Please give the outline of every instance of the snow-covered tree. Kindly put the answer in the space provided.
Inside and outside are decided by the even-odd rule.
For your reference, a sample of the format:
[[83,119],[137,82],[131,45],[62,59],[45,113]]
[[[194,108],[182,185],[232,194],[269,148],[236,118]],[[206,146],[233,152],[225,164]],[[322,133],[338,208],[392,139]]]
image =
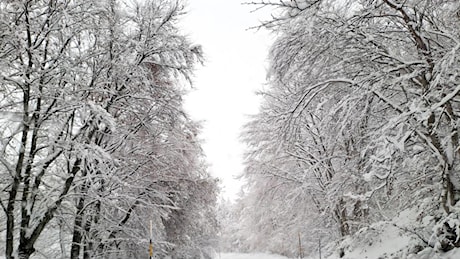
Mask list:
[[[458,13],[460,5],[455,1],[434,1],[425,0],[403,1],[386,0],[376,1],[300,1],[266,1],[251,4],[261,7],[271,6],[278,8],[272,20],[262,24],[279,34],[270,53],[269,89],[262,92],[264,99],[261,111],[246,128],[243,139],[250,145],[245,174],[249,182],[249,193],[259,199],[247,199],[247,214],[259,214],[249,209],[260,205],[266,212],[258,225],[247,225],[262,228],[255,233],[278,236],[278,243],[286,238],[293,240],[295,236],[288,226],[308,227],[309,238],[319,233],[310,225],[329,230],[328,242],[338,241],[375,222],[391,220],[406,208],[419,208],[420,220],[427,216],[433,216],[433,222],[428,225],[419,223],[424,231],[413,229],[409,232],[417,233],[422,245],[447,250],[456,247],[458,234],[453,229],[458,193],[458,153],[459,143],[457,130],[459,67],[458,62],[459,22]],[[274,247],[277,252],[286,254],[279,245]],[[260,247],[266,249],[275,246],[274,242]],[[280,205],[274,211],[272,205]],[[437,237],[431,243],[430,236]],[[320,217],[322,224],[316,224]]]
[[216,232],[215,226],[208,226],[215,218],[214,208],[217,185],[208,173],[197,135],[199,127],[187,117],[183,110],[181,97],[185,92],[195,65],[201,61],[201,49],[189,42],[176,28],[175,22],[183,11],[183,4],[178,1],[146,1],[141,3],[111,0],[103,1],[72,0],[64,1],[12,1],[0,3],[0,23],[2,30],[0,41],[0,141],[1,205],[5,214],[1,219],[5,226],[5,255],[9,258],[16,256],[26,258],[36,253],[51,257],[146,257],[148,253],[149,221],[155,222],[155,243],[157,256],[167,255],[176,242],[166,231],[165,221],[179,213],[193,220],[194,229],[208,229],[197,236],[195,230],[179,227],[176,236],[188,237],[190,242],[182,256],[197,256],[196,250],[202,252]]

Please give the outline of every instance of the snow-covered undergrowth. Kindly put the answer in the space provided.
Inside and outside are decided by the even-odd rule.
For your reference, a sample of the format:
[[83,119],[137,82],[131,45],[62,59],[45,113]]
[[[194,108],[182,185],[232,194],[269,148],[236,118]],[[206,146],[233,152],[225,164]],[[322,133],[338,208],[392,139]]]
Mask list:
[[263,253],[221,253],[216,256],[216,259],[288,259],[284,256],[278,255],[277,254]]
[[[380,258],[460,258],[460,248],[455,248],[448,250],[442,250],[442,241],[447,236],[456,236],[459,240],[458,219],[453,219],[452,214],[446,217],[426,215],[418,208],[412,208],[403,211],[394,218],[387,221],[380,221],[360,230],[355,234],[344,239],[329,258],[371,258],[375,259]],[[452,233],[445,232],[445,223],[450,223],[452,227]]]

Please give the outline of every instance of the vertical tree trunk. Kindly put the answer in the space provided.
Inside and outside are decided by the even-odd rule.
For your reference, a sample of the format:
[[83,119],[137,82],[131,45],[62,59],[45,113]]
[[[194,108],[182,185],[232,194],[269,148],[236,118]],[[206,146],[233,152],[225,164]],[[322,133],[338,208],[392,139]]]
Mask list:
[[13,183],[13,184],[9,193],[9,197],[6,214],[7,216],[6,239],[6,258],[10,259],[13,258],[14,244],[14,217],[15,201],[20,183],[19,176],[15,176]]
[[84,259],[88,259],[92,258],[93,244],[93,239],[94,239],[91,233],[92,217],[92,216],[87,218],[85,222],[84,229],[86,235],[85,238],[85,242],[83,246],[83,257]]
[[23,126],[21,140],[13,184],[9,194],[9,198],[7,208],[7,225],[6,238],[7,238],[6,245],[6,258],[13,258],[14,236],[14,225],[15,219],[14,215],[15,207],[15,202],[18,191],[19,185],[22,180],[22,176],[21,175],[23,170],[28,136],[30,127],[29,122],[29,113],[30,91],[30,82],[31,72],[33,65],[32,54],[30,49],[32,45],[31,34],[30,29],[28,7],[29,3],[24,3],[24,16],[26,28],[28,52],[27,53],[28,60],[27,61],[27,70],[25,74],[25,83],[23,87],[22,108],[23,109],[22,126]]
[[[86,182],[82,185],[76,208],[76,213],[73,228],[73,233],[71,249],[70,254],[70,259],[76,259],[80,258],[80,255],[83,238],[83,218],[85,211],[85,197],[87,193],[88,188],[88,184]],[[87,171],[82,171],[82,176],[83,178],[87,176]]]
[[447,214],[451,213],[451,206],[454,206],[457,202],[458,198],[457,200],[458,195],[454,185],[451,180],[451,175],[455,174],[454,173],[451,165],[446,165],[443,170],[442,179],[443,192],[441,198],[441,204],[444,210]]
[[85,227],[85,231],[87,235],[88,240],[86,244],[85,242],[83,254],[83,259],[89,259],[94,257],[94,256],[97,252],[97,246],[101,241],[98,233],[97,230],[92,230],[92,226],[93,226],[97,227],[99,222],[101,209],[101,202],[102,201],[98,200],[93,208],[94,208],[94,211],[91,217],[91,219],[86,221]]
[[73,227],[73,233],[71,249],[70,254],[70,258],[72,259],[76,259],[80,258],[80,255],[82,239],[83,225],[82,227],[83,221],[83,213],[84,201],[85,201],[83,196],[81,196],[78,201],[76,214]]
[[29,259],[31,255],[35,252],[35,250],[32,244],[27,241],[24,244],[22,243],[21,242],[18,248],[18,257],[21,259]]
[[337,220],[338,220],[340,235],[343,237],[350,234],[349,226],[347,222],[347,219],[345,206],[342,198],[341,198],[338,203],[335,211]]

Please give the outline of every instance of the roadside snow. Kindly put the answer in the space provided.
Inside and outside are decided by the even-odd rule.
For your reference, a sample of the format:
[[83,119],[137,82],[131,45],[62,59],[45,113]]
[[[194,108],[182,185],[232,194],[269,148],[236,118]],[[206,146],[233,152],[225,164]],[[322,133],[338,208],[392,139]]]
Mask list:
[[265,253],[221,253],[216,255],[216,259],[286,259],[288,258],[280,255]]
[[370,258],[374,259],[381,258],[389,258],[393,256],[403,249],[408,247],[411,243],[412,237],[402,233],[400,229],[390,225],[382,225],[380,233],[377,238],[367,241],[367,243],[363,243],[352,250],[345,253],[345,258]]

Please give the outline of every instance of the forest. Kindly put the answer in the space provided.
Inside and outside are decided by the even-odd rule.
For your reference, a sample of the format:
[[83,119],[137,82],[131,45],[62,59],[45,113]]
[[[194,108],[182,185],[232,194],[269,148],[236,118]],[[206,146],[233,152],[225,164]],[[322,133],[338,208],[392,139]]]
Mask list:
[[199,135],[202,125],[191,118],[183,106],[183,98],[192,87],[195,68],[206,63],[201,45],[191,42],[176,24],[186,10],[186,3],[179,0],[9,0],[0,2],[0,206],[0,256],[8,258],[148,258],[151,252],[153,258],[214,258],[218,252],[266,252],[293,258],[425,258],[460,257],[460,50],[460,2],[456,0],[260,0],[244,3],[255,10],[271,10],[272,16],[252,29],[269,31],[275,38],[268,54],[267,85],[259,92],[262,102],[258,113],[250,117],[242,130],[241,141],[247,146],[241,178],[246,183],[235,202],[219,199],[219,179],[210,173]]
[[[263,99],[260,111],[246,124],[241,138],[248,146],[243,177],[248,181],[243,194],[226,217],[229,222],[236,221],[241,226],[229,228],[232,235],[225,240],[224,247],[238,246],[243,251],[269,251],[290,257],[318,257],[373,258],[435,258],[460,246],[460,148],[459,144],[460,102],[460,1],[445,0],[310,0],[276,1],[263,0],[249,3],[256,9],[272,7],[274,11],[271,19],[259,25],[277,34],[269,54],[268,86],[259,93]],[[366,250],[379,254],[369,255]]]
[[74,0],[0,1],[0,203],[2,210],[0,217],[0,254],[8,258],[148,258],[150,239],[155,258],[209,258],[216,240],[217,221],[215,217],[215,206],[218,190],[218,181],[209,174],[198,136],[200,125],[190,119],[182,107],[182,96],[189,89],[194,68],[203,61],[201,47],[190,42],[175,26],[185,6],[177,1],[164,0],[160,1]]

